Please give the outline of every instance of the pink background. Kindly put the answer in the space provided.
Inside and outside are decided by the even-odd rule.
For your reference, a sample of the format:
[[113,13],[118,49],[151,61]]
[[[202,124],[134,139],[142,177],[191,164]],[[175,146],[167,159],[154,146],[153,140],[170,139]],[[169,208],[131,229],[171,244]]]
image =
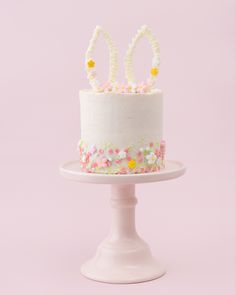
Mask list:
[[[236,294],[236,259],[235,255],[236,237],[235,204],[236,148],[235,132],[236,96],[235,80],[236,76],[236,3],[231,0],[167,1],[148,0],[138,1],[82,1],[53,1],[1,0],[0,5],[0,154],[1,171],[0,212],[0,293],[6,295],[51,294],[179,294],[183,295]],[[79,274],[79,265],[94,254],[98,243],[106,236],[110,225],[109,187],[104,185],[92,185],[69,182],[59,176],[58,167],[61,162],[77,158],[76,145],[79,138],[79,109],[78,90],[89,86],[84,72],[84,54],[95,25],[99,24],[109,31],[119,47],[121,64],[128,44],[140,25],[147,23],[158,36],[161,46],[161,69],[157,84],[165,92],[164,130],[169,159],[181,160],[189,167],[185,177],[169,182],[138,185],[137,226],[140,234],[151,246],[154,255],[161,258],[169,273],[159,280],[137,285],[109,285],[89,281]],[[149,46],[145,39],[137,49],[135,65],[138,79],[144,79],[148,70],[151,58]],[[102,41],[98,44],[96,56],[101,77],[105,79],[107,71],[107,50]],[[122,81],[123,69],[121,65],[120,76]]]

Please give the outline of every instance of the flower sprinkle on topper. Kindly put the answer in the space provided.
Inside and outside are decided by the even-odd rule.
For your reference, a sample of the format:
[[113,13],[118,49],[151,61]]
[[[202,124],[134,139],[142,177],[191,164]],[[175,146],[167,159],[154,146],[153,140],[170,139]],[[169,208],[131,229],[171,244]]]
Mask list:
[[[99,26],[97,26],[94,31],[91,39],[89,43],[89,46],[86,53],[86,57],[85,66],[87,74],[87,77],[92,88],[96,91],[100,91],[102,92],[107,91],[111,91],[116,81],[116,77],[118,69],[118,52],[116,47],[110,36],[104,29]],[[99,35],[102,35],[107,44],[107,45],[109,49],[109,78],[107,83],[105,88],[105,84],[101,84],[97,78],[97,74],[95,69],[96,63],[92,56],[98,39]]]
[[128,49],[126,53],[125,62],[125,75],[129,86],[130,84],[134,90],[136,86],[134,71],[133,66],[133,62],[132,60],[134,51],[139,40],[145,36],[146,36],[150,44],[152,49],[153,55],[152,65],[150,71],[150,75],[148,79],[147,80],[147,88],[148,90],[152,89],[155,84],[156,80],[156,78],[159,72],[160,60],[160,48],[157,40],[148,26],[145,25],[140,28],[128,47]]

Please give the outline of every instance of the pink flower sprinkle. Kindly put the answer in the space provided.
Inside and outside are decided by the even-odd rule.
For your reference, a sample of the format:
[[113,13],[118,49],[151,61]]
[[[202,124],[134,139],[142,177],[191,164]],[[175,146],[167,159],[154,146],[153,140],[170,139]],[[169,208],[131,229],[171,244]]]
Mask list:
[[95,146],[91,146],[89,152],[92,154],[94,154],[97,150]]
[[113,149],[109,149],[108,153],[109,151],[109,154],[113,154]]
[[117,153],[117,154],[121,151],[118,149],[119,148],[115,149],[115,153]]
[[120,173],[123,174],[127,174],[127,169],[125,167],[121,167],[120,169]]
[[132,158],[130,156],[127,156],[126,158],[129,162]]
[[160,155],[162,158],[163,160],[165,153],[165,141],[161,141],[160,148]]
[[124,149],[125,152],[128,153],[129,152],[129,148]]
[[111,86],[110,82],[108,82],[104,83],[101,87],[101,90],[107,92],[111,91],[112,89],[112,84]]
[[142,152],[140,150],[137,154],[138,157],[142,157]]
[[144,85],[143,88],[144,93],[149,92],[150,91],[150,87],[148,85]]
[[123,84],[119,84],[118,87],[118,93],[123,93],[124,91],[124,85]]
[[154,143],[152,141],[150,144],[150,147],[153,147],[154,145]]
[[85,157],[85,163],[88,163],[89,161],[90,154],[88,152]]
[[160,150],[156,149],[155,152],[155,154],[158,158],[160,155]]
[[160,145],[160,149],[163,150],[165,150],[165,141],[162,140]]
[[124,86],[124,92],[127,93],[129,92],[129,87],[126,83]]
[[99,165],[95,162],[93,162],[91,166],[93,168],[95,168]]
[[144,91],[143,86],[144,88],[144,85],[142,81],[139,85],[138,83],[137,92],[139,93],[143,93]]
[[102,165],[100,166],[104,167],[108,167],[112,164],[111,163],[107,158],[103,158],[102,161]]
[[104,150],[103,149],[99,149],[99,154],[103,154],[104,152]]
[[117,164],[120,164],[122,162],[120,161],[122,160],[119,159],[115,160],[116,165]]

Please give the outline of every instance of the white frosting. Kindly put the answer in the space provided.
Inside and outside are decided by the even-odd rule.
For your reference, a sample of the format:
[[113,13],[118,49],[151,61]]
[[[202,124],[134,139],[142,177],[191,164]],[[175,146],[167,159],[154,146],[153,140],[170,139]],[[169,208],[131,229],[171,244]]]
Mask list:
[[96,93],[91,90],[84,90],[80,91],[80,103],[81,125],[81,139],[85,141],[88,145],[95,145],[98,147],[110,143],[120,148],[122,148],[133,145],[143,147],[143,142],[160,142],[162,139],[162,91],[157,89],[149,93],[142,94],[138,93],[129,93],[125,94],[113,93]]

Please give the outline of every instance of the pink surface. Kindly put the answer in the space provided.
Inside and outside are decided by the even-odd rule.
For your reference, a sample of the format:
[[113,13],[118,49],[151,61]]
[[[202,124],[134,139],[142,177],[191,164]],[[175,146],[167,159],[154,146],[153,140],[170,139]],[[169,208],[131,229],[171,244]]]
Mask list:
[[[0,202],[0,293],[5,295],[52,294],[179,294],[184,295],[235,294],[236,259],[235,255],[236,237],[235,211],[236,141],[235,106],[236,50],[235,1],[228,0],[224,1],[159,1],[154,0],[138,1],[120,1],[115,4],[111,1],[100,0],[95,3],[75,1],[4,1],[0,1],[0,84],[1,187]],[[147,283],[135,285],[108,285],[90,281],[82,277],[79,272],[80,265],[94,254],[96,246],[108,233],[110,221],[110,210],[108,202],[109,187],[102,185],[92,185],[69,182],[59,176],[58,167],[61,162],[74,159],[78,156],[75,149],[79,135],[79,111],[78,90],[88,86],[84,71],[84,54],[94,26],[99,24],[109,31],[118,45],[122,58],[129,42],[139,26],[144,23],[149,24],[160,40],[161,48],[161,67],[158,84],[165,92],[165,138],[167,142],[167,158],[185,161],[189,171],[183,178],[168,182],[142,185],[137,186],[138,205],[137,210],[137,224],[140,234],[150,243],[153,253],[164,262],[168,271],[163,278]],[[151,51],[146,41],[141,43],[136,56],[136,68],[138,79],[144,79],[143,68],[148,71]],[[96,50],[100,76],[106,78],[107,50],[101,41]]]

